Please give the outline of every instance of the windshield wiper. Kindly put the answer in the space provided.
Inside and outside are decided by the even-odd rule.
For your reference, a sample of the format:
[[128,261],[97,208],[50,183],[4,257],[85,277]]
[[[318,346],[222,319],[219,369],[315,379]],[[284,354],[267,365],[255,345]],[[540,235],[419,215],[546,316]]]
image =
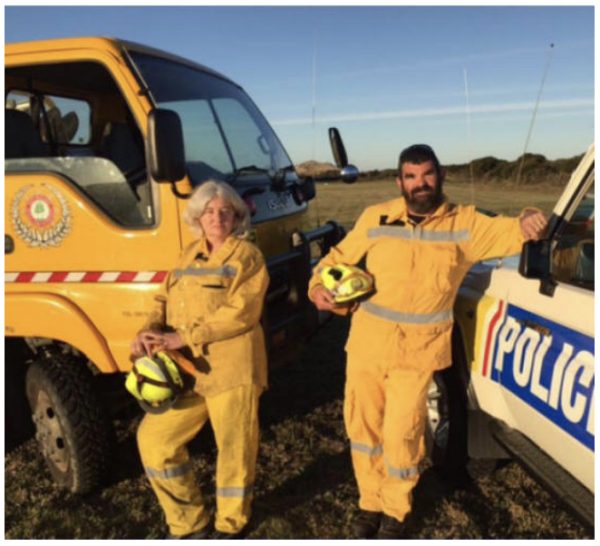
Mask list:
[[234,170],[231,174],[227,176],[227,181],[235,181],[238,177],[247,175],[258,174],[266,174],[270,171],[267,169],[258,167],[255,165],[246,165],[248,166],[241,167]]

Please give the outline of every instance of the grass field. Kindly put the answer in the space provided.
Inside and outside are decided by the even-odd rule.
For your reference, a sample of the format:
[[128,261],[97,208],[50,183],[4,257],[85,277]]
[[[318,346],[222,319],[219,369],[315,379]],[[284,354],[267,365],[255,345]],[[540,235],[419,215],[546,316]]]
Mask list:
[[[548,215],[561,192],[561,187],[550,185],[525,186],[517,187],[513,184],[505,183],[474,185],[464,182],[447,180],[444,186],[444,191],[450,201],[459,204],[474,204],[480,208],[508,215],[516,215],[526,206],[536,206]],[[372,204],[399,197],[400,193],[393,179],[387,180],[363,181],[350,185],[339,182],[318,184],[316,203],[311,207],[310,214],[314,221],[320,220],[335,219],[347,228],[351,227],[362,209]]]
[[[261,440],[255,489],[254,513],[249,538],[290,539],[347,538],[357,499],[348,446],[342,423],[342,402],[344,375],[344,346],[348,325],[347,319],[337,317],[330,321],[295,355],[290,364],[271,373],[270,387],[261,400]],[[69,494],[54,486],[32,439],[5,457],[5,539],[131,539],[160,538],[165,531],[162,513],[146,480],[135,447],[135,431],[141,415],[134,413],[115,422],[117,433],[112,478],[103,490],[82,497]],[[579,524],[558,502],[538,485],[513,462],[500,466],[478,463],[470,467],[475,482],[472,488],[462,491],[449,491],[430,469],[425,470],[416,489],[413,515],[409,528],[409,537],[416,539],[492,539],[496,538],[591,539],[594,533]],[[397,191],[390,182],[359,183],[351,186],[336,183],[318,186],[320,221],[335,217],[349,228],[365,205],[397,196]],[[557,190],[529,188],[526,194],[517,194],[509,187],[477,188],[475,202],[480,206],[509,213],[518,212],[524,203],[535,204],[548,211],[556,198]],[[215,446],[210,430],[204,430],[191,444],[193,464],[209,505],[214,505]],[[460,202],[471,201],[469,186],[448,183],[446,189],[451,198]]]

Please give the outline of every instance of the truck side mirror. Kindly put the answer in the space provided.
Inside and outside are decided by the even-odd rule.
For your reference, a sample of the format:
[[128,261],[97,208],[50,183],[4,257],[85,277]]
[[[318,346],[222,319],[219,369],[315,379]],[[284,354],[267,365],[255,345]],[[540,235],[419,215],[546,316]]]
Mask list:
[[171,110],[157,108],[150,112],[148,119],[148,160],[151,177],[158,182],[175,182],[182,179],[186,174],[186,169],[182,125],[178,114]]
[[343,182],[348,183],[352,183],[357,180],[359,173],[358,169],[353,165],[349,165],[344,145],[338,129],[333,127],[328,130],[332,152],[337,166],[340,170],[340,176]]
[[314,179],[311,177],[306,177],[303,181],[299,186],[305,201],[309,201],[313,199],[316,195],[316,189]]

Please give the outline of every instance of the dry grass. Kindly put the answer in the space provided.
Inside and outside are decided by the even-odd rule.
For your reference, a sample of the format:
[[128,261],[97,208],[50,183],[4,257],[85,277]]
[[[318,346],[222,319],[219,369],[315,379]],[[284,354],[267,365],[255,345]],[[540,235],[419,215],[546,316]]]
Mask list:
[[[356,508],[357,496],[342,419],[344,368],[343,346],[347,334],[348,320],[336,317],[296,354],[290,365],[271,373],[271,386],[261,401],[262,434],[255,489],[254,514],[249,538],[290,539],[341,538],[348,537],[349,525]],[[103,490],[84,497],[74,496],[55,487],[32,440],[5,457],[5,527],[7,539],[117,539],[160,538],[165,531],[162,513],[144,476],[135,448],[135,431],[140,415],[116,421],[117,435],[112,480]],[[426,469],[415,491],[414,511],[409,528],[409,537],[417,539],[490,539],[494,538],[589,539],[594,536],[562,508],[559,501],[541,489],[515,462],[499,468],[492,465],[473,465],[474,486],[466,491],[448,491],[430,469]],[[359,183],[353,186],[331,184],[319,186],[320,219],[337,218],[349,228],[363,206],[397,196],[393,182]],[[534,188],[518,196],[509,188],[477,188],[476,204],[508,212],[520,209],[522,203],[536,203],[547,211],[557,196]],[[204,430],[191,446],[194,467],[209,504],[214,505],[215,446],[210,430]],[[446,190],[452,199],[468,202],[468,186],[448,183]]]
[[[563,188],[550,185],[524,186],[518,187],[511,183],[478,184],[474,185],[460,181],[447,180],[444,186],[444,192],[452,202],[460,204],[474,204],[478,207],[508,215],[516,215],[526,206],[535,206],[549,214]],[[316,202],[309,212],[314,222],[335,219],[347,228],[352,226],[361,210],[370,205],[398,197],[400,193],[393,179],[371,181],[362,181],[349,185],[339,182],[318,184]]]

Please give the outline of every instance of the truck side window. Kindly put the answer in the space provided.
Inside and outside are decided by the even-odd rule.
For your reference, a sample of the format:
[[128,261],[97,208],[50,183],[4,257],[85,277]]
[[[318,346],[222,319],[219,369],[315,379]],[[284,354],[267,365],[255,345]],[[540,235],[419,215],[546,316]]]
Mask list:
[[562,231],[557,240],[552,255],[552,275],[556,281],[572,284],[593,290],[594,284],[594,183],[581,202],[570,220]]
[[5,101],[6,126],[5,169],[6,173],[45,171],[59,174],[88,196],[91,202],[116,223],[128,227],[143,227],[155,224],[150,181],[146,171],[144,145],[143,139],[124,98],[107,69],[97,62],[76,62],[63,64],[26,66],[6,69],[6,87],[9,91]]

